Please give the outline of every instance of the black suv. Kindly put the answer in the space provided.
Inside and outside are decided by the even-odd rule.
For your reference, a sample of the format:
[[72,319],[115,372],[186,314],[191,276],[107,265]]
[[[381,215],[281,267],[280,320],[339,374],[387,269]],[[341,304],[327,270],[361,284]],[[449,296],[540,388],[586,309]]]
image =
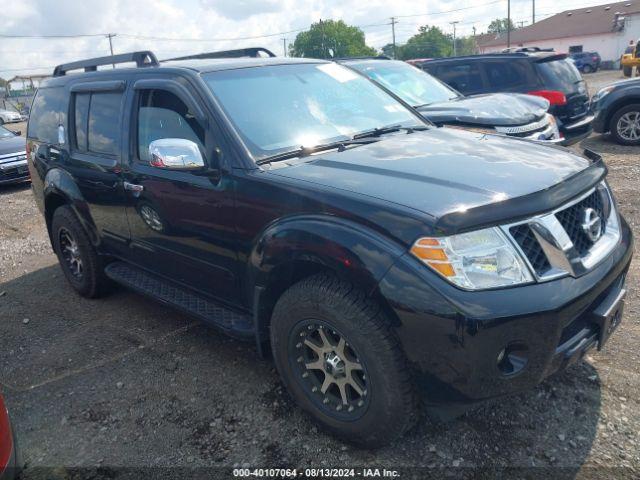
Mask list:
[[[212,54],[159,63],[149,51],[60,65],[36,93],[28,128],[27,148],[34,193],[65,276],[81,296],[98,297],[114,281],[194,315],[232,335],[255,342],[260,353],[272,352],[278,372],[295,401],[329,431],[360,445],[375,446],[391,441],[413,425],[420,397],[431,413],[449,417],[483,400],[528,389],[594,347],[601,348],[621,320],[625,278],[632,254],[632,236],[605,181],[606,167],[596,154],[583,155],[518,139],[430,126],[415,112],[360,75],[336,63],[297,58],[212,58],[231,54]],[[134,62],[136,67],[96,71],[98,66]]]
[[419,66],[465,95],[472,95],[482,93],[509,92],[528,93],[546,98],[552,104],[549,110],[558,121],[561,134],[566,138],[568,143],[574,143],[588,136],[592,130],[591,125],[593,118],[589,113],[589,95],[584,81],[572,61],[564,54],[532,48],[511,52],[436,59],[422,62]]

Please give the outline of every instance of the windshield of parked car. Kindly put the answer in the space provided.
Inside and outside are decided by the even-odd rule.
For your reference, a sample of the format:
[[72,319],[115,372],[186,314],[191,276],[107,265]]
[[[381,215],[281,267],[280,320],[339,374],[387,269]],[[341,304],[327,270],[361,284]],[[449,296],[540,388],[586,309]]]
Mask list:
[[350,138],[356,134],[377,128],[393,125],[405,126],[424,125],[410,110],[371,82],[345,67],[332,63],[306,63],[300,64],[273,65],[211,72],[203,75],[205,81],[256,160],[303,147],[311,147]]
[[349,65],[385,87],[413,106],[421,106],[439,102],[445,102],[460,97],[459,93],[430,75],[414,66],[398,61],[380,60],[375,62],[351,63]]
[[15,134],[9,130],[5,128],[0,126],[0,137],[11,137],[15,136]]

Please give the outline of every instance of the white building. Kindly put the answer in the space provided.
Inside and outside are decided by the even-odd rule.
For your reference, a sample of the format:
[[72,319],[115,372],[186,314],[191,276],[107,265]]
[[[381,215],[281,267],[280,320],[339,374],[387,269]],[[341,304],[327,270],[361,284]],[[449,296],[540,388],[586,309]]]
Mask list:
[[[552,48],[559,52],[597,51],[604,62],[609,61],[617,62],[630,41],[637,42],[640,37],[640,0],[630,0],[609,4],[568,10],[539,21],[534,24],[511,32],[511,47],[529,47]],[[500,51],[507,48],[507,34],[502,34],[478,43],[479,53],[488,53]]]

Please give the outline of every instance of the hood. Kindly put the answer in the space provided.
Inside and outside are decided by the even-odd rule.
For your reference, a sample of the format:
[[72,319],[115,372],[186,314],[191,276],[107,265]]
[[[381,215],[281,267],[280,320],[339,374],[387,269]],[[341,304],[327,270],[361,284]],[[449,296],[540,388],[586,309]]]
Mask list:
[[456,129],[435,128],[427,131],[387,136],[378,142],[337,152],[318,155],[302,162],[289,164],[277,163],[269,170],[270,174],[286,177],[360,194],[412,208],[438,219],[445,215],[529,195],[553,187],[591,166],[590,160],[563,149],[496,135],[488,135]]
[[0,137],[0,155],[19,152],[24,152],[26,149],[26,141],[25,137],[19,136],[14,136],[12,137]]
[[464,97],[445,102],[434,103],[418,108],[419,112],[436,124],[455,123],[488,126],[516,126],[534,122],[541,119],[549,108],[549,102],[544,98],[521,94],[510,94],[501,93],[497,94],[487,94]]

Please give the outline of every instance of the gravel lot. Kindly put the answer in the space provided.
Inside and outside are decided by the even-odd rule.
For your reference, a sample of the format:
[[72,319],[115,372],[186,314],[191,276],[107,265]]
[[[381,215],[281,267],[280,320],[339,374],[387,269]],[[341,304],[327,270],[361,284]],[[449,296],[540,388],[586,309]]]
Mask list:
[[[0,337],[4,339],[0,355],[0,387],[5,394],[26,464],[25,478],[112,478],[139,478],[145,474],[167,476],[178,472],[148,470],[144,467],[186,467],[214,478],[231,472],[228,467],[375,467],[401,470],[405,477],[427,475],[409,467],[430,467],[433,474],[463,476],[500,473],[503,478],[640,478],[640,376],[639,372],[640,300],[636,287],[640,280],[638,249],[628,277],[629,292],[624,321],[603,352],[590,354],[585,362],[555,376],[529,393],[507,398],[443,425],[425,419],[398,443],[377,451],[358,450],[321,433],[291,402],[281,386],[271,361],[258,359],[254,346],[231,340],[191,319],[121,288],[105,299],[90,301],[78,297],[67,284],[50,249],[43,221],[35,206],[28,185],[0,189]],[[640,149],[617,146],[601,136],[592,136],[581,144],[602,153],[610,168],[609,179],[624,214],[640,240]],[[619,72],[601,72],[586,77],[593,90],[620,76]],[[198,470],[194,467],[227,467],[222,470]],[[142,470],[118,470],[117,467],[138,467]]]

